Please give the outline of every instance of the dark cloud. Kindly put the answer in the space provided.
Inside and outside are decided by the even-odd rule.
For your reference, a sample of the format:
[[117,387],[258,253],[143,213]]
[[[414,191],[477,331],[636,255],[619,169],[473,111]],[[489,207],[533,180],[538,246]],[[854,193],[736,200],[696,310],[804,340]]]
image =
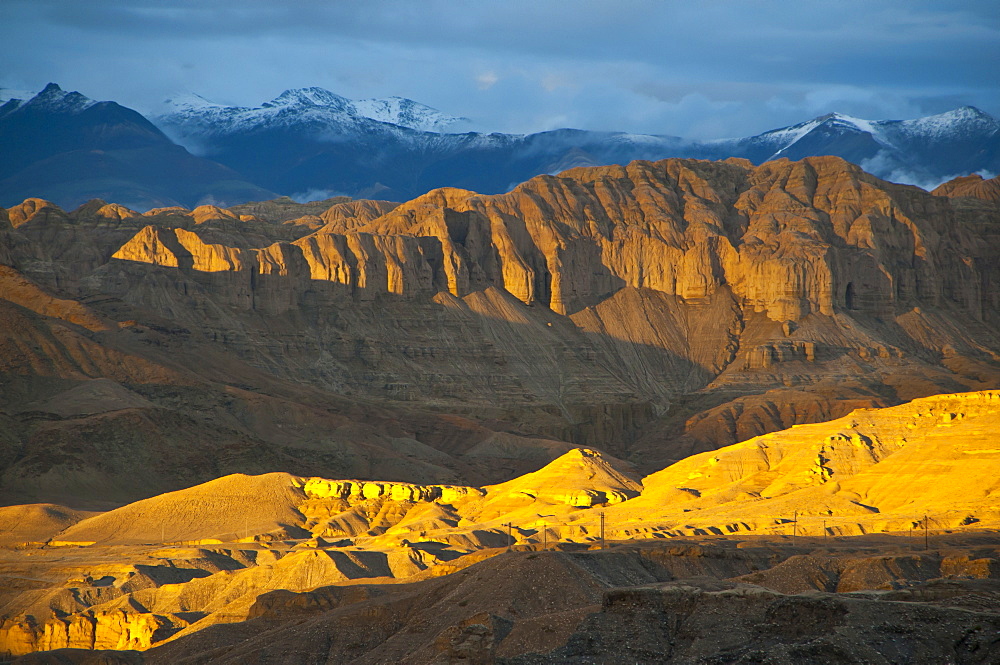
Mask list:
[[450,0],[338,2],[238,0],[1,0],[0,13],[6,35],[0,86],[39,88],[50,79],[94,97],[119,100],[142,109],[179,90],[191,90],[225,103],[257,104],[292,86],[319,85],[350,97],[403,95],[473,119],[484,129],[524,131],[570,126],[705,137],[753,133],[835,110],[871,118],[902,118],[972,104],[1000,116],[1000,97],[994,68],[1000,60],[1000,15],[991,2],[943,0],[825,1],[723,0],[680,2],[649,0],[508,0],[502,3]]

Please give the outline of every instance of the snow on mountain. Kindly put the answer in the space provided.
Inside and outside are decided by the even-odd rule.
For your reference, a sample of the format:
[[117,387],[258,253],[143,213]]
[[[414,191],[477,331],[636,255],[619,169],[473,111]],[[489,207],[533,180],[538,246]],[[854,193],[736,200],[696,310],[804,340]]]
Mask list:
[[976,151],[972,148],[996,141],[1000,128],[997,120],[975,108],[967,106],[944,113],[911,120],[867,120],[839,113],[831,113],[792,126],[769,131],[753,137],[710,141],[703,144],[718,158],[728,154],[747,157],[756,163],[786,157],[797,159],[810,155],[834,154],[859,164],[873,174],[886,179],[910,183],[930,183],[967,170],[973,172],[982,166],[969,161]]
[[784,154],[800,141],[818,132],[829,134],[845,132],[867,134],[879,145],[888,146],[889,144],[880,127],[884,121],[871,121],[837,113],[830,113],[799,124],[766,132],[756,136],[739,139],[726,139],[708,142],[712,145],[722,148],[734,144],[757,148],[764,161],[777,159],[788,155]]
[[965,106],[943,113],[911,120],[897,121],[899,128],[912,135],[917,135],[925,137],[950,137],[961,133],[984,132],[995,132],[1000,130],[1000,122],[976,108],[971,106]]
[[197,94],[190,92],[184,92],[167,99],[163,103],[162,112],[179,111],[197,111],[215,108],[226,108],[225,105],[215,103]]
[[879,134],[879,122],[866,120],[834,112],[820,118],[826,123],[874,135]]
[[288,89],[275,98],[256,107],[227,106],[212,102],[194,93],[181,94],[168,99],[154,116],[154,122],[182,142],[194,135],[230,135],[264,128],[289,127],[305,128],[315,134],[331,135],[373,130],[372,123],[382,123],[425,132],[439,132],[466,119],[447,115],[430,107],[408,99],[397,97],[353,101],[320,87]]
[[469,132],[453,133],[463,120],[403,97],[352,100],[320,87],[289,89],[256,107],[221,105],[194,94],[174,95],[152,119],[169,137],[194,152],[224,164],[274,191],[295,192],[318,189],[368,196],[374,187],[382,196],[413,197],[437,186],[458,186],[491,194],[535,175],[585,163],[606,164],[679,157],[706,159],[745,158],[755,163],[787,157],[794,160],[817,155],[836,155],[861,166],[878,177],[916,184],[932,183],[954,174],[997,170],[998,122],[972,106],[916,120],[867,120],[838,112],[754,136],[710,141],[694,141],[671,136],[561,129],[526,135]]
[[607,139],[611,143],[641,147],[658,147],[666,145],[677,145],[685,141],[677,137],[661,135],[656,135],[625,133],[612,133]]
[[[769,131],[751,138],[758,140],[773,142],[784,147],[791,145],[814,129],[822,122],[823,118],[818,118],[784,128]],[[720,139],[711,143],[722,143],[740,140],[749,140],[747,139]]]
[[452,129],[457,125],[469,122],[467,118],[451,116],[431,107],[409,99],[394,96],[382,99],[367,99],[354,101],[354,106],[358,113],[371,119],[398,125],[422,131],[435,132],[442,132],[448,129]]
[[319,87],[308,87],[304,88],[286,90],[277,97],[269,102],[262,104],[263,108],[296,107],[322,107],[351,114],[355,112],[352,102],[346,98]]
[[63,91],[56,83],[49,83],[42,91],[31,97],[24,100],[20,107],[52,112],[69,113],[78,113],[98,103],[98,102],[76,92]]

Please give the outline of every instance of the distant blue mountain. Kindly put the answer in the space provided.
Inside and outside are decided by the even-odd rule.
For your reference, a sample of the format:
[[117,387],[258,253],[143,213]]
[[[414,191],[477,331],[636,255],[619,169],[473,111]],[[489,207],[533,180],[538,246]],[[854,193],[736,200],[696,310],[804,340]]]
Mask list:
[[231,168],[194,155],[172,141],[139,113],[113,102],[96,102],[76,92],[65,92],[57,84],[50,84],[31,98],[0,96],[0,206],[12,206],[29,197],[45,198],[69,209],[96,197],[114,201],[139,209],[172,205],[192,206],[201,202],[238,203],[247,200],[273,197],[273,193],[248,182]]
[[1000,169],[997,147],[1000,140],[1000,122],[972,106],[914,120],[868,121],[835,113],[752,137],[698,142],[672,136],[586,131],[566,129],[526,135],[469,133],[451,134],[426,131],[427,124],[408,123],[398,117],[365,115],[349,100],[317,87],[288,91],[257,108],[227,107],[206,102],[174,104],[152,120],[177,142],[244,173],[263,186],[289,194],[309,190],[406,200],[439,186],[456,186],[484,193],[499,193],[533,176],[573,167],[678,157],[717,159],[742,156],[757,164],[784,157],[795,160],[808,156],[832,154],[860,164],[879,177],[931,187],[953,176]]
[[444,133],[465,121],[401,97],[354,101],[318,87],[289,90],[256,108],[219,105],[192,94],[175,97],[150,119],[112,102],[96,102],[52,84],[31,99],[12,99],[0,92],[0,205],[9,205],[29,196],[40,196],[69,207],[93,196],[127,203],[133,207],[210,202],[230,204],[282,194],[304,198],[323,198],[338,194],[405,201],[440,186],[460,187],[486,194],[503,192],[536,175],[577,167],[676,157],[710,159],[745,158],[757,164],[776,159],[830,154],[840,156],[887,180],[932,187],[957,175],[1000,171],[1000,122],[971,106],[920,119],[869,121],[835,113],[747,138],[693,141],[678,137],[564,129],[527,135],[494,133]]

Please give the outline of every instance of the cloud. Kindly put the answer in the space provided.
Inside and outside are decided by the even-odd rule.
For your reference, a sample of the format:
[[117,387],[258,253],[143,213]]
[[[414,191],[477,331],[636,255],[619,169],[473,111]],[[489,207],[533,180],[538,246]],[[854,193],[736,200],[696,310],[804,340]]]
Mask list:
[[494,71],[486,71],[476,75],[475,79],[480,90],[488,90],[494,86],[500,79]]
[[290,198],[299,203],[308,203],[316,201],[322,201],[339,196],[345,196],[342,192],[326,189],[309,189],[309,190],[292,194]]
[[[885,180],[892,182],[920,187],[927,191],[931,191],[943,184],[959,177],[969,175],[968,173],[954,173],[943,177],[934,175],[914,167],[903,165],[893,158],[888,152],[883,150],[870,159],[864,160],[859,164],[865,171]],[[996,178],[996,174],[983,169],[976,173],[985,179]]]
[[491,130],[529,132],[558,125],[696,136],[737,136],[781,126],[834,110],[871,118],[904,118],[971,104],[1000,116],[1000,89],[995,84],[995,63],[1000,61],[1000,15],[990,3],[967,0],[800,1],[778,2],[711,0],[687,3],[646,0],[509,0],[503,3],[470,3],[457,0],[315,2],[308,0],[110,0],[2,0],[0,13],[7,31],[0,87],[39,88],[51,80],[89,95],[147,109],[178,90],[190,90],[227,104],[256,105],[290,87],[320,85],[351,98],[408,96]]

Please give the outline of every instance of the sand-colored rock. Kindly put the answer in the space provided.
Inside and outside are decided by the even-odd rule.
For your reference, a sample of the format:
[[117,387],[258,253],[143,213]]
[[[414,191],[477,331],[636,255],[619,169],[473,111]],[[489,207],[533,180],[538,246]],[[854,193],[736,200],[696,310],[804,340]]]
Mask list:
[[93,512],[75,510],[52,504],[29,504],[0,507],[0,546],[8,547],[23,543],[47,541],[55,535],[81,520],[94,515]]
[[468,462],[459,458],[464,451],[497,436],[494,431],[473,420],[412,410],[409,414],[282,381],[220,350],[210,351],[193,331],[157,318],[143,322],[121,301],[100,300],[115,311],[109,318],[93,308],[94,302],[57,298],[14,269],[4,268],[6,290],[0,293],[0,371],[3,375],[0,415],[0,493],[8,503],[59,502],[78,508],[107,508],[236,472],[263,473],[278,467],[300,474],[404,480],[430,483],[497,482],[550,461],[571,446],[567,443],[505,433],[506,446],[483,447]]
[[336,203],[327,208],[321,215],[321,219],[325,222],[324,232],[335,233],[344,233],[364,225],[386,214],[396,207],[397,203],[385,201],[361,200]]
[[[505,195],[481,196],[462,190],[437,190],[394,209],[359,228],[379,235],[432,237],[438,242],[421,245],[427,266],[393,278],[391,264],[408,259],[379,240],[364,248],[364,236],[355,236],[352,254],[370,262],[376,253],[395,252],[394,258],[386,257],[389,293],[418,291],[427,286],[420,275],[428,272],[458,297],[493,283],[526,303],[540,302],[560,314],[570,314],[597,303],[623,286],[645,287],[697,302],[727,284],[744,305],[777,321],[797,321],[810,313],[830,316],[837,310],[882,312],[919,301],[938,305],[946,294],[977,318],[981,318],[981,296],[972,283],[981,268],[962,263],[963,252],[977,252],[956,228],[948,228],[942,200],[899,188],[891,189],[837,158],[812,158],[796,163],[777,161],[755,169],[733,162],[713,164],[681,160],[573,170],[560,175],[535,178]],[[192,253],[197,271],[243,270],[242,262],[218,258],[226,250],[199,246]],[[143,237],[114,257],[159,264],[154,247]],[[923,258],[917,273],[896,264],[906,256]],[[191,215],[198,221],[214,212],[205,207]],[[328,211],[332,221],[348,218],[335,207]],[[382,281],[358,278],[357,285],[363,288]]]
[[305,204],[297,203],[288,197],[280,197],[269,201],[251,202],[230,207],[229,211],[237,215],[251,215],[256,218],[280,223],[296,219],[308,214],[321,215],[327,210],[340,204],[351,203],[347,197],[335,197],[321,201],[312,202]]
[[[941,292],[930,284],[946,278],[938,266],[921,267],[919,279],[928,288],[920,294],[888,287],[901,281],[913,282],[916,277],[888,264],[895,255],[909,253],[952,262],[949,232],[931,221],[945,212],[932,199],[898,189],[889,191],[854,167],[836,158],[812,158],[796,163],[777,161],[755,168],[737,162],[711,163],[682,160],[569,170],[558,177],[540,176],[501,196],[481,196],[459,190],[439,190],[402,205],[366,228],[384,233],[410,233],[450,239],[459,255],[455,264],[478,267],[486,281],[501,285],[521,300],[546,304],[559,313],[571,313],[598,301],[621,286],[646,287],[692,300],[707,297],[725,283],[749,306],[777,321],[798,320],[810,312],[829,315],[836,309],[876,309]],[[485,260],[487,251],[496,251],[499,265],[493,267]],[[881,256],[867,257],[878,246]],[[963,288],[956,280],[948,288]]]
[[1000,202],[1000,176],[985,180],[979,173],[956,178],[940,185],[932,191],[934,195],[952,197],[971,197],[994,203]]
[[[290,613],[346,608],[320,636],[359,640],[348,625],[366,626],[357,646],[335,643],[321,656],[391,662],[417,651],[421,662],[499,658],[575,658],[570,636],[611,634],[622,606],[683,614],[707,636],[733,626],[710,623],[716,609],[738,604],[751,625],[797,626],[787,607],[821,619],[834,599],[786,598],[785,593],[880,590],[946,576],[989,580],[997,571],[995,552],[976,544],[949,553],[833,556],[824,542],[868,533],[912,545],[925,526],[931,538],[972,538],[996,528],[1000,363],[997,211],[989,200],[932,195],[879,181],[838,159],[763,164],[679,160],[585,169],[535,179],[497,197],[444,188],[400,205],[355,200],[307,210],[285,200],[245,210],[163,208],[143,215],[96,200],[68,213],[37,199],[3,212],[0,233],[0,466],[4,501],[78,500],[107,511],[93,516],[51,505],[2,508],[13,538],[0,553],[0,642],[17,654],[41,648],[144,649],[160,662],[244,642],[261,654],[287,648],[282,623]],[[497,567],[481,603],[448,580],[507,549],[596,548],[607,542],[732,534],[736,539],[811,539],[818,551],[753,552],[670,545],[604,566],[585,556],[523,561],[528,568]],[[599,591],[704,574],[740,580],[722,588]],[[699,452],[642,480],[608,452],[651,469]],[[428,581],[421,592],[386,592],[390,583]],[[953,615],[943,612],[941,640],[955,642]],[[877,614],[877,604],[857,609],[857,626]],[[647,636],[648,621],[624,633]],[[947,657],[928,642],[919,653]],[[231,663],[247,654],[233,646]]]
[[274,473],[258,476],[230,475],[190,489],[166,494],[142,501],[81,521],[60,534],[59,540],[90,541],[103,544],[131,544],[149,542],[197,541],[222,538],[233,540],[263,533],[278,532],[302,522],[295,507],[304,497],[299,480],[287,474]]
[[59,208],[46,200],[35,198],[29,198],[19,205],[6,210],[7,217],[11,226],[16,228],[32,220],[39,220],[43,223],[55,221],[62,221],[66,219],[66,214]]
[[106,330],[111,326],[110,322],[87,306],[74,300],[58,298],[47,293],[10,266],[0,265],[0,293],[5,300],[54,318],[58,318],[94,331]]
[[94,379],[58,394],[46,401],[29,405],[30,410],[54,414],[66,418],[136,408],[152,408],[152,403],[118,383],[105,379]]
[[820,660],[829,651],[866,662],[891,662],[906,653],[930,662],[954,659],[971,643],[977,654],[991,656],[997,651],[992,632],[998,621],[988,605],[998,589],[994,579],[934,580],[943,558],[931,553],[917,567],[906,567],[905,556],[871,556],[861,543],[830,554],[829,559],[848,566],[900,565],[893,579],[905,589],[840,595],[811,588],[806,592],[781,592],[742,581],[738,571],[756,568],[790,573],[802,557],[764,543],[685,543],[668,547],[651,545],[590,552],[524,552],[489,559],[450,576],[397,586],[327,587],[304,593],[274,592],[261,597],[246,623],[216,625],[214,630],[184,634],[142,654],[146,663],[166,663],[209,654],[220,663],[281,662],[290,654],[359,662],[480,662],[517,663],[640,662],[682,656],[694,661],[736,654],[753,657],[765,651],[781,664]]
[[931,515],[930,528],[952,528],[966,524],[996,524],[1000,516],[996,499],[1000,481],[994,472],[1000,462],[1000,447],[994,446],[994,432],[1000,422],[1000,392],[986,391],[917,399],[904,405],[882,409],[861,409],[832,422],[801,425],[686,459],[644,479],[643,495],[607,513],[615,522],[672,523],[685,532],[730,533],[749,529],[786,533],[797,513],[795,528],[798,534],[849,533],[919,529]]
[[302,487],[308,497],[314,499],[345,499],[349,505],[352,500],[358,501],[383,497],[395,501],[418,502],[435,502],[450,504],[470,496],[478,496],[483,493],[476,488],[441,485],[417,485],[406,483],[394,483],[359,481],[333,481],[320,478],[309,478]]
[[501,484],[486,487],[486,502],[496,509],[496,503],[520,496],[578,507],[588,508],[598,505],[612,505],[638,496],[642,489],[642,485],[633,474],[623,473],[596,451],[580,448],[569,452],[540,470]]
[[[1000,244],[996,207],[975,199],[938,196],[880,181],[834,157],[753,166],[747,162],[680,160],[580,169],[530,180],[504,195],[484,196],[458,189],[436,190],[402,205],[373,201],[339,201],[330,205],[271,202],[249,209],[159,209],[137,217],[97,200],[67,214],[37,199],[6,213],[16,224],[0,232],[0,258],[59,303],[74,301],[130,334],[93,339],[228,385],[299,384],[324,392],[326,401],[374,400],[395,409],[425,408],[471,420],[484,429],[587,446],[633,461],[647,472],[685,456],[789,426],[842,415],[859,406],[884,406],[922,395],[995,387],[1000,371],[996,252]],[[451,456],[452,479],[438,475],[433,482],[452,482],[479,462],[483,437],[444,443],[444,426],[424,427],[421,414],[402,427],[411,439]],[[351,456],[343,456],[342,475],[376,478]],[[499,465],[507,479],[526,470],[515,453]],[[285,470],[305,476],[329,474],[286,465]],[[468,476],[464,482],[483,483],[501,479]],[[293,437],[272,427],[282,446]]]
[[[936,540],[957,529],[971,538],[999,527],[996,430],[1000,425],[1000,391],[982,391],[918,399],[898,407],[858,410],[839,420],[798,426],[684,460],[637,482],[627,465],[589,449],[574,449],[536,472],[483,488],[299,477],[286,474],[235,475],[82,519],[54,534],[52,520],[38,522],[52,543],[35,560],[0,558],[0,574],[18,580],[30,574],[70,593],[37,582],[0,596],[7,613],[0,628],[0,639],[11,653],[60,648],[165,650],[168,644],[196,645],[207,626],[226,634],[261,615],[260,597],[275,590],[308,592],[326,585],[378,584],[436,578],[502,552],[508,545],[535,550],[612,542],[717,534],[801,539],[822,550],[804,557],[796,549],[753,553],[732,541],[732,554],[708,554],[706,549],[678,546],[649,550],[645,564],[627,559],[586,573],[613,587],[705,574],[761,585],[737,592],[778,603],[778,593],[839,592],[891,588],[901,579],[927,580],[950,575],[983,580],[1000,574],[1000,564],[983,549],[916,555],[831,554],[827,540],[852,534],[891,532],[912,545],[912,528],[927,528]],[[514,644],[563,644],[534,634],[532,624],[522,624],[516,640],[504,642],[506,631],[472,630],[473,622],[446,629],[447,638],[429,654],[526,653]],[[590,610],[578,615],[558,633],[564,641]],[[60,608],[59,617],[39,617],[46,608]],[[31,517],[35,508],[24,507],[16,514]],[[538,594],[529,584],[516,593]],[[605,611],[622,600],[604,600]]]
[[[285,313],[305,286],[323,280],[349,288],[329,293],[336,303],[350,295],[353,307],[388,293],[419,300],[442,290],[461,300],[436,299],[453,313],[517,322],[503,333],[509,340],[537,315],[498,303],[497,290],[529,305],[542,304],[557,314],[570,314],[583,339],[556,335],[577,350],[570,372],[600,386],[605,414],[624,403],[645,403],[649,413],[660,415],[679,392],[714,385],[809,385],[846,369],[837,347],[854,348],[866,364],[882,365],[891,374],[912,355],[949,345],[965,357],[998,344],[981,320],[996,310],[978,285],[997,279],[987,260],[993,239],[975,238],[949,220],[972,212],[950,208],[944,199],[881,183],[839,159],[815,158],[796,163],[776,162],[755,168],[740,162],[712,163],[681,160],[575,170],[534,179],[506,195],[486,196],[455,189],[438,190],[371,218],[380,208],[365,209],[366,224],[356,223],[361,213],[329,211],[336,224],[298,240],[274,264],[289,283],[270,293],[246,274],[231,295],[219,294],[228,305]],[[564,411],[567,422],[590,420],[591,399],[577,385],[529,386],[528,396],[488,375],[475,386],[458,377],[428,382],[410,369],[415,359],[428,378],[448,371],[431,353],[397,362],[395,353],[413,353],[367,328],[364,355],[404,379],[356,387],[393,399],[419,394],[454,401],[456,391],[472,401],[551,404]],[[941,306],[968,322],[932,344],[904,324],[910,339],[879,325],[849,325],[855,317],[890,318]],[[639,424],[605,422],[602,432],[583,432],[565,424],[555,433],[536,417],[536,431],[596,443],[607,437],[636,437]],[[501,343],[500,371],[506,376],[528,377],[533,366],[552,378],[558,363],[547,350],[523,364]],[[806,405],[784,415],[722,433],[721,443],[800,422]],[[816,415],[842,413],[859,403],[854,395],[838,395]],[[360,318],[340,324],[337,335],[364,328]],[[439,326],[430,337],[455,345],[449,329]],[[526,345],[518,340],[511,347],[526,351],[546,339],[534,335]],[[712,445],[701,433],[680,431],[696,438],[695,447]],[[251,260],[240,271],[264,274]],[[629,323],[650,320],[648,332]],[[813,363],[806,373],[794,366],[796,362]],[[872,370],[846,367],[860,377]],[[944,387],[944,375],[926,379]],[[885,405],[883,398],[868,398],[871,405]],[[153,252],[140,261],[158,263]],[[478,399],[483,384],[494,386]],[[361,202],[339,205],[362,209]],[[712,324],[722,316],[724,329]]]

